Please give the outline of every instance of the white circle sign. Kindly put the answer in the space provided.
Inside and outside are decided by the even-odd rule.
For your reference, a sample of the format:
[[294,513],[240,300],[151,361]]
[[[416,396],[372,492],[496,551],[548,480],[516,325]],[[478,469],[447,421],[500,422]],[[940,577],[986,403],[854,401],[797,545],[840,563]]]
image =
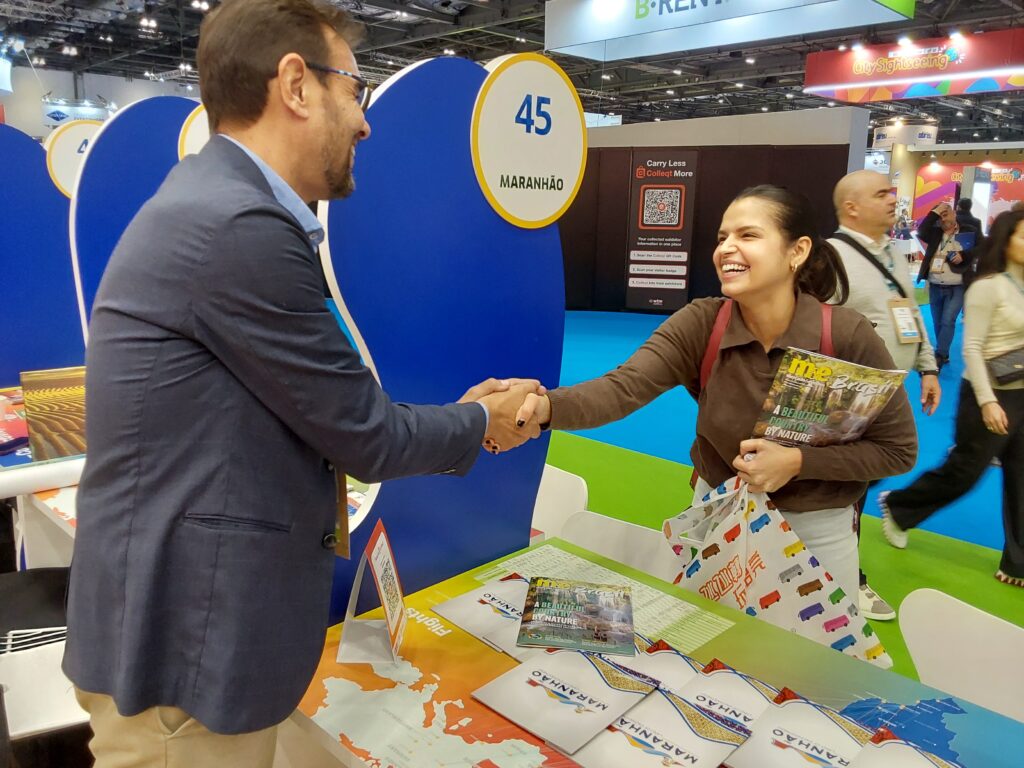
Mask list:
[[47,168],[52,181],[61,193],[70,198],[80,169],[89,144],[102,125],[102,121],[90,120],[75,120],[61,126],[51,133],[44,144],[47,154]]
[[179,136],[178,151],[179,160],[184,159],[187,155],[199,153],[208,142],[210,138],[209,124],[205,106],[201,104],[185,119]]
[[511,223],[524,228],[540,228],[557,220],[571,204],[579,189],[585,169],[587,145],[586,129],[582,106],[575,88],[564,71],[548,58],[532,52],[501,57],[486,66],[490,73],[478,94],[472,119],[471,140],[474,169],[484,195],[498,214]]

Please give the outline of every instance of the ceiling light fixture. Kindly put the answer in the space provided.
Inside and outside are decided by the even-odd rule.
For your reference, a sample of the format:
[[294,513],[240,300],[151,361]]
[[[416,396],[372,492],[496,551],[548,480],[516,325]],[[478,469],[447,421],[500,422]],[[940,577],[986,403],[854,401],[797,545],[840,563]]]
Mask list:
[[611,80],[612,76],[609,74],[602,74],[601,77],[604,80]]
[[793,93],[788,92],[785,94],[785,98],[791,100],[795,98]]
[[682,74],[682,70],[680,69],[674,69],[673,72],[674,75],[679,76]]
[[667,89],[666,92],[666,94],[671,95],[675,95],[675,91],[671,89]]
[[744,60],[748,65],[752,65],[755,64],[756,60],[754,57],[748,57]]
[[846,45],[847,44],[841,44],[837,47],[839,51],[842,52],[846,51],[848,49]]
[[912,39],[908,36],[904,35],[898,39],[898,45],[901,47],[910,47],[913,43]]

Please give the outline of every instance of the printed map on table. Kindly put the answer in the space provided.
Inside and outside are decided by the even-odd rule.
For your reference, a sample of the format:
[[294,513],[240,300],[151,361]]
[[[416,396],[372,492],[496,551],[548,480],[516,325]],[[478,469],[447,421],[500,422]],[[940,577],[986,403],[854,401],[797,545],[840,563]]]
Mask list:
[[[429,613],[429,606],[438,600],[424,598],[430,591],[409,598],[408,620],[402,654],[397,664],[340,664],[334,659],[339,635],[337,627],[328,632],[327,647],[315,677],[324,683],[310,687],[299,707],[329,734],[339,734],[342,745],[366,764],[378,768],[432,768],[436,766],[479,766],[483,768],[573,768],[575,763],[473,699],[472,691],[518,664],[510,657],[482,646],[480,641]],[[467,588],[477,583],[465,576]]]
[[[335,659],[340,629],[331,628],[315,679],[298,708],[328,733],[338,735],[343,745],[366,764],[378,768],[424,768],[462,766],[485,768],[575,768],[576,763],[471,698],[474,690],[518,665],[514,659],[487,648],[477,639],[431,613],[433,607],[492,580],[515,572],[539,575],[547,573],[583,580],[624,581],[632,586],[638,625],[650,626],[659,638],[671,634],[692,649],[732,626],[730,622],[553,546],[543,546],[496,564],[497,572],[466,574],[444,583],[444,591],[435,587],[407,597],[408,620],[401,658],[396,665],[339,664]],[[368,616],[380,618],[379,609]]]

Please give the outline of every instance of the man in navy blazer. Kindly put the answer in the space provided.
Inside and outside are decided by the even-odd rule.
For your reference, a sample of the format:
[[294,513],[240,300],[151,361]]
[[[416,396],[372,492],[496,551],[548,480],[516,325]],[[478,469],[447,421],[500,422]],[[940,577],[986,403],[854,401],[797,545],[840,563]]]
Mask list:
[[341,11],[309,0],[226,0],[203,23],[198,58],[202,92],[214,136],[202,152],[181,162],[130,224],[109,261],[93,308],[87,358],[88,460],[78,493],[78,526],[68,605],[68,638],[64,667],[93,723],[96,766],[271,766],[277,725],[293,711],[311,680],[323,648],[334,564],[339,472],[370,482],[417,474],[468,472],[485,440],[490,450],[508,449],[537,434],[537,427],[515,428],[515,408],[537,382],[484,382],[452,406],[392,404],[348,342],[324,302],[316,247],[324,233],[306,203],[350,194],[355,145],[371,133],[363,114],[368,86],[358,73],[351,45],[360,28]]

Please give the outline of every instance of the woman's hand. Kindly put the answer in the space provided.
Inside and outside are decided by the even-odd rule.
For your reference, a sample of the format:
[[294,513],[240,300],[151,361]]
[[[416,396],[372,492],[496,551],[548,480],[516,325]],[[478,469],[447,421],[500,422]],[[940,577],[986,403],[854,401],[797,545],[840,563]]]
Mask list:
[[987,429],[994,434],[1007,435],[1009,426],[1006,414],[998,402],[985,403],[981,410],[983,420]]
[[535,394],[528,394],[516,415],[516,425],[520,428],[531,422],[540,427],[549,423],[551,419],[551,406],[545,390]]
[[786,447],[770,441],[761,439],[744,440],[740,445],[740,453],[734,460],[733,464],[739,478],[747,483],[751,491],[768,493],[778,490],[799,474],[802,467],[802,453],[798,448]]

